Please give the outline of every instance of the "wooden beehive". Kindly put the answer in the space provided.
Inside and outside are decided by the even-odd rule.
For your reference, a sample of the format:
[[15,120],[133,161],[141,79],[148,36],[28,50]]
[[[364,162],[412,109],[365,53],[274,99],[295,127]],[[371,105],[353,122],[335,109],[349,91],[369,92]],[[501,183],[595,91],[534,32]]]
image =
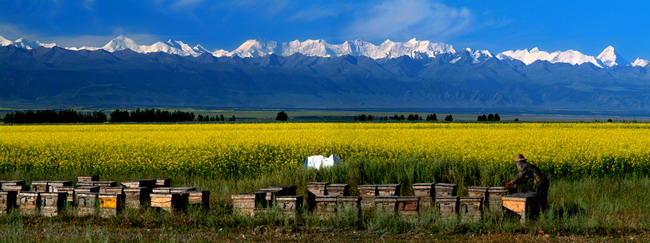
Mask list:
[[327,195],[345,196],[349,196],[349,185],[347,184],[328,184],[326,188]]
[[534,192],[530,192],[526,193],[519,193],[508,195],[502,197],[502,203],[503,207],[517,214],[521,217],[520,221],[525,224],[527,220],[536,217],[539,212],[539,209],[537,205],[534,201]]
[[5,185],[25,185],[25,181],[23,180],[0,180],[0,186]]
[[376,196],[374,200],[374,204],[375,210],[393,214],[397,211],[397,196]]
[[292,195],[296,195],[296,191],[297,187],[294,185],[274,185],[270,186],[263,189],[281,189],[281,191],[279,191],[277,195],[279,196]]
[[89,216],[93,215],[97,212],[99,203],[98,192],[77,192],[75,198],[76,210],[77,216]]
[[382,184],[377,186],[377,195],[380,196],[399,196],[400,194],[400,184]]
[[122,187],[105,187],[102,193],[113,194],[123,194],[124,192],[124,188]]
[[435,195],[434,184],[435,183],[415,183],[414,182],[413,187],[414,196],[419,197],[432,197]]
[[46,181],[34,181],[31,183],[31,187],[34,192],[46,192],[48,191],[48,187],[47,186],[48,182]]
[[40,193],[41,201],[41,215],[48,217],[53,217],[58,215],[65,206],[67,195],[67,193],[63,192],[46,192],[44,193]]
[[309,193],[313,194],[315,196],[320,196],[327,195],[327,186],[331,183],[327,182],[309,182],[307,185],[307,189]]
[[397,200],[397,210],[398,214],[403,215],[417,215],[419,210],[420,198],[418,197],[410,197],[404,196],[406,197],[398,197]]
[[150,206],[153,208],[159,208],[171,213],[177,211],[181,211],[186,209],[188,204],[188,193],[154,193],[150,194],[150,201],[151,199]]
[[149,202],[149,196],[151,192],[151,188],[145,187],[134,187],[130,188],[123,188],[123,192],[125,195],[125,207],[139,209],[148,206]]
[[189,205],[200,206],[207,209],[210,205],[209,200],[210,196],[210,192],[208,191],[192,191],[188,192],[189,196],[188,197],[188,201]]
[[480,219],[482,214],[483,208],[483,197],[460,197],[459,202],[459,213],[462,217],[464,219],[476,220]]
[[435,187],[435,197],[449,197],[456,196],[457,194],[457,188],[458,188],[457,184],[440,183],[436,183],[434,187]]
[[19,208],[20,214],[25,215],[38,215],[41,204],[41,200],[40,195],[38,192],[19,192],[17,196],[18,197],[17,202]]
[[152,189],[152,193],[164,194],[165,193],[183,193],[191,191],[195,191],[197,190],[193,187],[158,187]]
[[3,185],[2,187],[2,191],[7,191],[26,192],[30,190],[30,186],[22,185]]
[[92,181],[90,186],[95,186],[99,187],[99,191],[100,193],[104,193],[105,192],[105,188],[110,187],[116,187],[116,185],[117,185],[115,181]]
[[99,176],[95,175],[89,175],[91,176],[85,175],[81,176],[78,176],[77,179],[78,182],[85,181],[83,182],[92,181],[99,181]]
[[352,209],[359,210],[361,207],[360,202],[361,204],[361,197],[357,196],[338,196],[337,199],[337,204],[340,209]]
[[471,197],[481,197],[482,199],[482,207],[486,209],[489,205],[489,200],[488,187],[469,186],[471,187],[468,187],[468,196]]
[[274,206],[275,199],[276,197],[281,195],[282,189],[280,188],[264,188],[260,190],[257,192],[261,192],[265,193],[265,201],[266,199],[265,206],[266,208],[270,208]]
[[325,217],[331,216],[335,214],[337,210],[337,196],[325,195],[323,196],[317,196],[315,200],[315,203],[314,212],[322,216],[327,216]]
[[131,188],[135,188],[144,187],[151,188],[156,186],[156,179],[134,179],[136,180],[125,181],[121,183],[124,187]]
[[362,209],[374,208],[374,200],[377,195],[377,185],[359,185],[357,188],[360,196],[362,197],[361,201],[361,205]]
[[54,192],[65,192],[67,196],[66,195],[66,199],[67,203],[72,204],[74,204],[75,188],[71,186],[64,186],[62,187],[58,187],[54,188]]
[[170,187],[171,185],[171,179],[169,178],[157,178],[156,177],[154,186],[157,187]]
[[16,207],[17,203],[17,194],[19,194],[15,191],[0,191],[0,214],[7,214],[9,213]]
[[231,195],[231,198],[233,202],[233,209],[240,213],[252,216],[254,216],[256,208],[264,208],[265,201],[265,193],[259,192],[261,193],[242,193]]
[[508,190],[503,187],[489,187],[488,190],[488,201],[489,209],[492,211],[501,211],[503,210],[502,203],[502,197],[508,195]]
[[122,212],[124,205],[124,194],[115,194],[101,193],[98,195],[99,205],[99,215],[102,217],[113,217],[118,216]]
[[457,215],[458,211],[459,203],[459,198],[455,196],[437,196],[435,200],[436,200],[436,204],[441,215],[444,216],[453,216]]
[[420,198],[419,207],[422,208],[427,208],[431,207],[434,203],[435,190],[434,183],[414,183],[413,186],[414,195]]
[[302,207],[303,201],[303,197],[301,196],[280,196],[276,198],[277,206],[283,214],[291,216],[295,216],[299,211]]
[[72,181],[47,181],[47,192],[56,192],[56,188],[61,187],[73,186],[72,185]]

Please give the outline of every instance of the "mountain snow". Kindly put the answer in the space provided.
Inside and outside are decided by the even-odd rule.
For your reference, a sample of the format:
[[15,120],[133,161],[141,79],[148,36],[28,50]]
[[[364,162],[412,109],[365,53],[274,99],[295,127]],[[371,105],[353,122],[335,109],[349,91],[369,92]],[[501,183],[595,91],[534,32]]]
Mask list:
[[500,60],[508,59],[512,59],[522,61],[524,64],[529,65],[537,61],[546,61],[552,63],[567,63],[573,65],[578,65],[586,63],[591,63],[596,66],[602,67],[594,57],[586,55],[574,50],[558,51],[551,53],[539,50],[540,49],[536,47],[529,51],[528,49],[512,51],[512,50],[503,52],[497,55]]
[[[619,65],[628,65],[644,67],[650,64],[648,60],[638,58],[631,64],[619,55],[612,46],[608,46],[596,57],[587,55],[575,50],[548,52],[540,50],[536,47],[530,50],[510,50],[499,53],[495,56],[487,50],[474,50],[467,48],[457,52],[452,45],[418,40],[414,38],[405,42],[396,42],[387,40],[378,45],[358,39],[337,44],[331,44],[322,39],[314,40],[310,39],[303,41],[295,40],[290,42],[280,43],[274,41],[258,40],[247,40],[233,51],[221,50],[211,51],[199,45],[192,47],[182,41],[172,40],[165,42],[157,42],[151,45],[141,45],[126,36],[120,35],[110,41],[102,47],[67,47],[66,49],[78,51],[83,50],[95,51],[100,50],[111,52],[130,50],[140,53],[151,53],[160,52],[184,56],[198,56],[204,53],[208,53],[216,57],[236,57],[247,58],[262,57],[273,54],[284,56],[299,54],[320,57],[335,57],[347,55],[368,57],[373,59],[394,58],[405,56],[413,58],[421,58],[425,57],[434,58],[444,54],[454,55],[450,63],[463,62],[477,64],[493,58],[501,60],[518,60],[528,65],[538,61],[546,61],[552,63],[564,63],[575,65],[590,63],[598,67],[611,67]],[[13,42],[0,36],[0,46],[12,45],[29,50],[40,47],[51,48],[58,46],[54,43],[42,43],[38,41],[32,41],[21,38]]]
[[610,67],[618,65],[626,65],[630,64],[615,51],[614,47],[610,46],[609,46],[603,50],[597,57],[598,60],[604,65],[608,67]]
[[638,67],[644,67],[648,65],[649,63],[649,61],[644,59],[638,58],[630,65]]

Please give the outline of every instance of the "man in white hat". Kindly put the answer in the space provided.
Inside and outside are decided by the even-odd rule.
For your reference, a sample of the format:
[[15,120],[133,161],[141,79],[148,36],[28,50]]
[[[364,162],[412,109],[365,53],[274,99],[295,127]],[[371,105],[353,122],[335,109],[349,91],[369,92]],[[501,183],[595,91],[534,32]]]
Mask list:
[[513,188],[517,185],[525,183],[527,180],[532,178],[534,183],[535,196],[535,200],[543,211],[548,208],[548,202],[547,197],[550,184],[549,180],[543,175],[540,169],[536,166],[527,162],[527,159],[521,154],[515,155],[515,163],[517,167],[518,173],[517,177],[513,180],[507,183],[505,187],[509,189],[509,188]]

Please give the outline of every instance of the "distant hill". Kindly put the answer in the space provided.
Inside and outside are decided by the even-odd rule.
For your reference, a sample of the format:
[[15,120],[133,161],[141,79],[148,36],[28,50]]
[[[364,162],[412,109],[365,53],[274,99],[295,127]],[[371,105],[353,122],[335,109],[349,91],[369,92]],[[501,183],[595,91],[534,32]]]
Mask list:
[[0,104],[16,103],[40,105],[104,105],[187,106],[282,108],[485,108],[568,109],[646,111],[650,106],[650,78],[647,66],[629,65],[614,65],[616,54],[602,56],[603,62],[587,62],[577,65],[562,62],[536,61],[527,64],[515,58],[487,58],[478,60],[470,50],[439,54],[434,57],[424,55],[374,59],[369,57],[346,55],[334,57],[308,56],[298,53],[286,56],[271,54],[258,57],[243,58],[236,55],[217,57],[210,53],[185,56],[160,52],[140,53],[127,49],[111,52],[103,50],[71,50],[58,47],[37,47],[29,49],[9,45],[0,47]]

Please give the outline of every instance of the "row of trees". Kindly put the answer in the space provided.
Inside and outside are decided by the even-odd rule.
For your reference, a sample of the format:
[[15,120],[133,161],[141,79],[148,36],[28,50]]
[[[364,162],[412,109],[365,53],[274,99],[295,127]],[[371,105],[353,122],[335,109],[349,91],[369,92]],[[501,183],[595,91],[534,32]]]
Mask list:
[[477,121],[500,121],[501,118],[500,118],[499,114],[490,114],[486,116],[485,114],[478,116]]
[[[212,122],[221,121],[225,121],[226,119],[223,114],[219,115],[211,116],[207,115],[203,116],[204,115],[198,115],[197,117],[197,121],[200,122]],[[228,121],[235,121],[236,118],[233,114],[233,116],[228,118]]]
[[110,122],[177,122],[194,121],[195,115],[193,112],[185,112],[178,110],[172,112],[168,111],[164,111],[156,109],[146,109],[142,110],[138,109],[130,112],[126,110],[121,110],[117,109],[110,113]]
[[98,111],[86,113],[79,112],[69,109],[56,111],[51,110],[23,111],[17,111],[6,114],[3,119],[4,123],[18,123],[16,124],[25,123],[102,123],[107,120],[107,116],[102,112]]
[[[386,116],[380,117],[379,118],[380,121],[389,121],[387,120],[402,121],[406,120],[409,121],[419,121],[423,120],[430,121],[437,121],[437,114],[433,113],[428,115],[427,114],[426,118],[417,114],[409,114],[408,116],[400,115],[395,115],[391,117]],[[372,121],[376,119],[377,118],[371,115],[362,114],[360,115],[354,116],[354,121]],[[447,115],[444,120],[447,121],[453,121],[453,116],[451,115]]]

